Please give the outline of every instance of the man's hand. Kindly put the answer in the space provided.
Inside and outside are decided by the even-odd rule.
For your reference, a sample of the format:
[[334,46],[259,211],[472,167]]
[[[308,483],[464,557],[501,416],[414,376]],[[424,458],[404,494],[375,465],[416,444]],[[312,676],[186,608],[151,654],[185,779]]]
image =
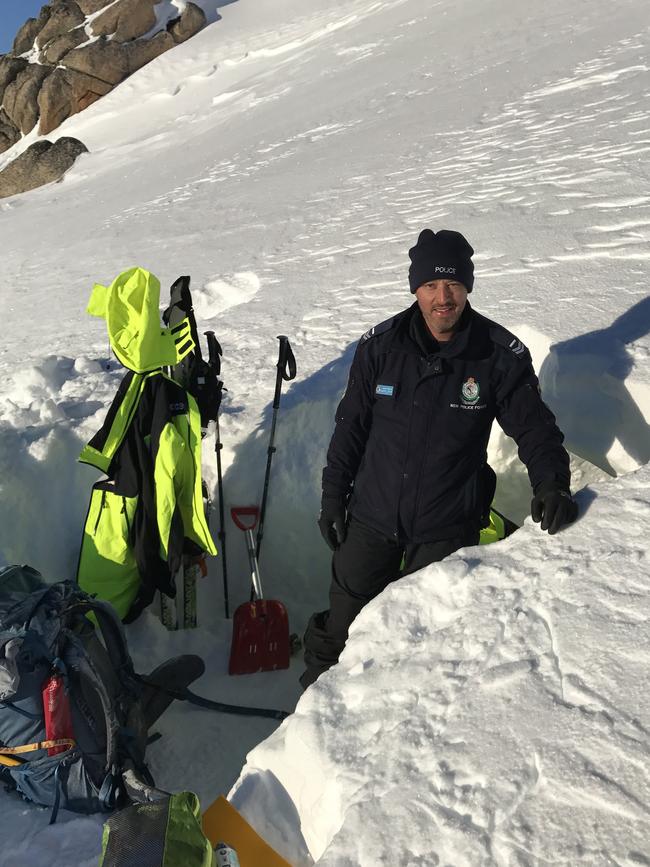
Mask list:
[[318,521],[318,525],[321,533],[325,541],[333,552],[344,542],[346,535],[346,501],[344,497],[328,496],[323,495],[321,503],[321,509]]
[[541,530],[548,530],[549,534],[555,534],[562,527],[575,521],[578,513],[578,507],[569,490],[554,481],[540,483],[531,504],[531,515],[533,520],[538,523],[541,521]]

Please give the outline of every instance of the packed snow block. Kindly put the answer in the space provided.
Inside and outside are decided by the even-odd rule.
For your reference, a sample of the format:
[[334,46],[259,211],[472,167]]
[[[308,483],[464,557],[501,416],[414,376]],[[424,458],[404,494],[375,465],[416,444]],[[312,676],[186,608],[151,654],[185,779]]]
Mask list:
[[43,47],[54,38],[70,31],[85,21],[85,15],[74,0],[53,0],[50,4],[50,14],[48,20],[39,31],[36,37],[36,43],[39,48]]
[[117,42],[128,42],[144,35],[155,27],[157,19],[154,9],[154,0],[117,0],[117,2],[108,5],[105,11],[92,20],[91,26],[94,36],[111,36]]
[[0,199],[33,189],[44,184],[60,179],[80,155],[88,150],[81,141],[71,137],[64,137],[53,143],[47,140],[38,141],[12,162],[0,173]]
[[47,135],[69,117],[83,110],[111,90],[113,86],[93,76],[62,68],[57,68],[45,81],[38,95],[38,104],[40,112],[39,131],[40,135]]
[[4,93],[3,106],[11,122],[24,134],[29,133],[37,123],[38,117],[38,106],[37,97],[43,82],[52,71],[52,67],[30,63],[23,71],[19,72],[15,79],[8,84]]

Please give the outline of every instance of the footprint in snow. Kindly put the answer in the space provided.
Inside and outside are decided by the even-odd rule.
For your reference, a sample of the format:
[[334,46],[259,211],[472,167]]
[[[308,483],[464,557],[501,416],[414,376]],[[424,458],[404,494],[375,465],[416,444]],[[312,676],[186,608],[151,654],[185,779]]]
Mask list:
[[209,319],[235,306],[246,303],[253,299],[260,289],[261,284],[257,275],[251,272],[238,272],[233,274],[216,277],[208,281],[203,287],[193,290],[193,300],[198,319]]

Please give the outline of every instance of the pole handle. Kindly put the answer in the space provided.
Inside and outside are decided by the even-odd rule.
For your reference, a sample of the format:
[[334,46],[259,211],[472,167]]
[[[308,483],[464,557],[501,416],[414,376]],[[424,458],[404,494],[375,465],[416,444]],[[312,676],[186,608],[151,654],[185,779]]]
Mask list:
[[275,409],[279,408],[281,384],[282,380],[287,381],[292,381],[295,377],[297,371],[295,357],[289,342],[289,338],[284,335],[280,335],[276,338],[280,341],[278,361],[276,365],[278,371],[273,407]]
[[221,357],[223,353],[221,346],[215,335],[215,331],[206,331],[205,334],[207,340],[209,357],[208,363],[215,373],[218,377],[221,371]]

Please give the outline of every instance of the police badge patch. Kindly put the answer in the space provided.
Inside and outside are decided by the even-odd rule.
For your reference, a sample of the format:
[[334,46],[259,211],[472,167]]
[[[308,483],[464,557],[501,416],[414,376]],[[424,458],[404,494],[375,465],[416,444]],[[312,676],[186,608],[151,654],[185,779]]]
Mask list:
[[470,376],[463,385],[461,391],[462,400],[466,404],[474,404],[479,400],[480,394],[480,388],[478,383],[474,378]]

